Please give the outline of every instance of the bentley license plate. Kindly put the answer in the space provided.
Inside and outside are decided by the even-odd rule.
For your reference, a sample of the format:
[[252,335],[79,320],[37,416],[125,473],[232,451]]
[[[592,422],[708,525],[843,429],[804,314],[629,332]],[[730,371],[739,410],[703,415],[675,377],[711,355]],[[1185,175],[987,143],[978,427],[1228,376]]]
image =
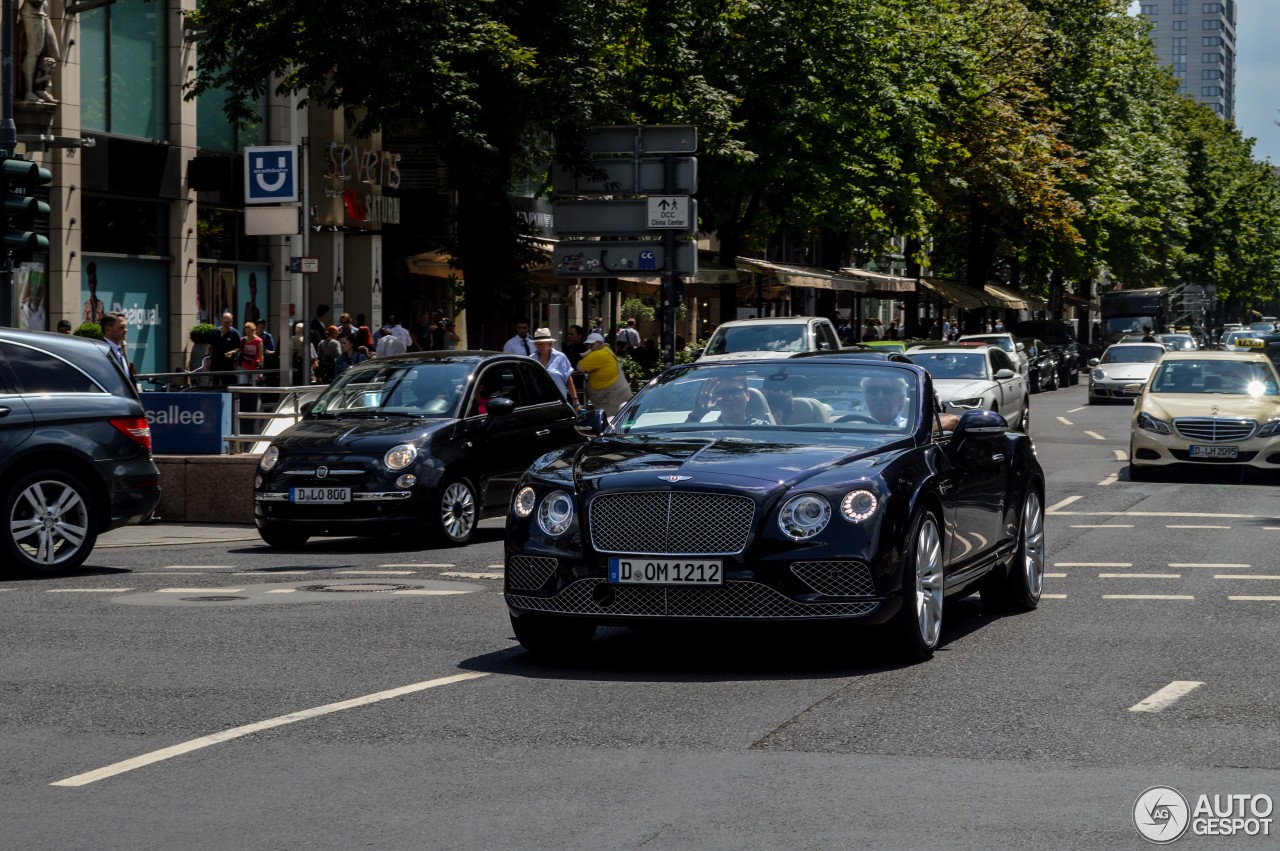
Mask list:
[[615,584],[694,585],[706,585],[717,586],[723,584],[723,569],[721,560],[697,560],[610,558],[609,563],[609,582]]
[[326,504],[343,504],[351,501],[351,489],[344,487],[296,487],[291,489],[290,502],[295,503]]
[[1238,458],[1238,447],[1234,446],[1204,445],[1190,445],[1190,456],[1193,458],[1211,458],[1234,459]]

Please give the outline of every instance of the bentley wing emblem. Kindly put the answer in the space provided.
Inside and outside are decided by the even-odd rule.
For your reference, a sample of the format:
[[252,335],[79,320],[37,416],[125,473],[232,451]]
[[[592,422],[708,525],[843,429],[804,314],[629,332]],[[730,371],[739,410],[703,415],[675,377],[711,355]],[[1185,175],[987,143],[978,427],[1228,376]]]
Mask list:
[[672,483],[676,483],[691,479],[691,476],[675,475],[665,475],[658,477],[662,480]]

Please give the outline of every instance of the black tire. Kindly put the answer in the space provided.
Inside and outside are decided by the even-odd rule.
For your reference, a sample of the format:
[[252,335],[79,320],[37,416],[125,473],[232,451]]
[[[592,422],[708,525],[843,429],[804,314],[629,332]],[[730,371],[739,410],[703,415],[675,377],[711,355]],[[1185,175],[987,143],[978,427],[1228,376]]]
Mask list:
[[463,546],[470,542],[480,521],[480,506],[475,487],[468,478],[457,477],[445,480],[436,497],[433,511],[428,520],[435,540],[446,546]]
[[1024,496],[1019,520],[1017,545],[1011,558],[1007,574],[994,576],[981,584],[980,591],[985,606],[1004,611],[1031,611],[1037,607],[1042,593],[1045,561],[1044,536],[1044,508],[1038,492],[1030,488]]
[[931,510],[921,510],[913,519],[907,539],[909,543],[904,564],[902,582],[902,607],[894,619],[892,628],[903,658],[912,662],[925,661],[931,658],[940,642],[944,602],[944,570],[942,560],[942,539],[937,516]]
[[590,621],[543,615],[525,614],[518,616],[512,614],[509,619],[517,639],[524,648],[534,654],[547,657],[564,657],[584,648],[594,636],[598,625]]
[[1072,368],[1069,373],[1069,385],[1074,386],[1080,384],[1080,373],[1078,369]]
[[310,535],[304,531],[287,528],[272,527],[258,529],[261,538],[270,548],[294,550],[302,548],[309,539]]
[[4,490],[2,509],[6,532],[2,536],[5,562],[12,571],[33,575],[54,575],[67,572],[81,565],[93,549],[98,534],[99,508],[89,487],[75,474],[57,470],[37,470],[24,475]]
[[1051,375],[1051,383],[1046,389],[1055,391],[1060,388],[1061,382],[1057,372],[1053,372]]
[[1042,391],[1043,387],[1042,376],[1038,370],[1034,372],[1034,380],[1029,382],[1029,389],[1031,393],[1038,393]]

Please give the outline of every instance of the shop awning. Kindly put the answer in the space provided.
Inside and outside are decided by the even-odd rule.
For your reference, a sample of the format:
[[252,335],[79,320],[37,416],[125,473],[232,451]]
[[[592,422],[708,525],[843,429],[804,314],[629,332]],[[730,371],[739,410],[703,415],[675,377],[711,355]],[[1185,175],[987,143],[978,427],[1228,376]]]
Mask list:
[[961,282],[935,278],[921,278],[920,282],[924,288],[943,300],[963,310],[974,310],[988,307],[1000,308],[1005,306],[998,298],[985,292],[976,290]]
[[871,294],[892,296],[916,291],[915,279],[847,267],[839,270],[841,274],[859,280],[869,282]]
[[1043,298],[1027,293],[1016,291],[993,284],[986,284],[985,289],[986,293],[993,296],[999,300],[1004,308],[1019,310],[1027,309],[1036,310],[1042,310],[1047,307],[1047,303]]
[[774,276],[780,284],[791,287],[800,287],[865,294],[871,293],[872,287],[868,281],[840,274],[834,274],[829,270],[813,267],[779,264],[753,258],[737,257],[735,261],[738,269],[759,274]]

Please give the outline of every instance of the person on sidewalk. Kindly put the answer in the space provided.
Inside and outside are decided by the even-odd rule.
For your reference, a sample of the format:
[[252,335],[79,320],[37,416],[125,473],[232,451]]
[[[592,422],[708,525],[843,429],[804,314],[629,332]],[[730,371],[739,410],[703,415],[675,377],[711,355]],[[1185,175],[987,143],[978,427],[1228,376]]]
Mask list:
[[617,358],[606,344],[602,334],[592,332],[585,341],[590,350],[579,360],[579,370],[587,374],[588,398],[595,408],[603,411],[607,417],[613,417],[632,396],[631,388]]
[[533,343],[529,336],[529,321],[521,320],[516,323],[516,334],[505,343],[503,349],[505,353],[529,356],[534,354]]
[[536,329],[532,337],[536,350],[533,356],[548,371],[562,394],[576,410],[579,406],[579,397],[571,379],[572,368],[567,357],[553,347],[553,336],[549,328]]

